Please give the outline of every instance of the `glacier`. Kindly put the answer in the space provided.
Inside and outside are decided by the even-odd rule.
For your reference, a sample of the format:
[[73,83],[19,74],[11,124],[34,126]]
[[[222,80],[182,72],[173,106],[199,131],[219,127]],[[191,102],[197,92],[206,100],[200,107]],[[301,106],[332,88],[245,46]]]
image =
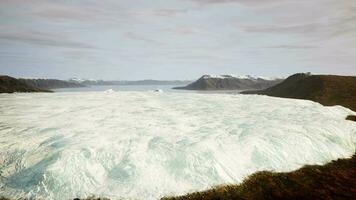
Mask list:
[[72,92],[40,94],[0,94],[0,196],[38,198],[59,200],[93,195],[108,197],[114,199],[157,199],[163,196],[177,195],[208,188],[219,184],[239,183],[249,175],[257,171],[268,170],[281,172],[295,170],[306,164],[322,164],[338,158],[350,157],[355,152],[356,142],[356,123],[345,120],[345,116],[356,113],[341,106],[326,107],[314,102],[303,100],[286,99],[255,95],[191,93],[123,92]]

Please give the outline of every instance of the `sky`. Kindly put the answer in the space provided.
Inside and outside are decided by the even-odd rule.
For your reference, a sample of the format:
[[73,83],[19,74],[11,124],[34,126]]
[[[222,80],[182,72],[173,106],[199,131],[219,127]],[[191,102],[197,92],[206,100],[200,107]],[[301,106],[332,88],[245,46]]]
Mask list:
[[170,79],[190,80],[198,78],[204,74],[223,74],[250,75],[272,77],[284,77],[299,72],[309,72],[320,74],[356,75],[356,0],[350,0],[141,0],[0,0],[0,73],[18,77],[70,79],[74,77],[111,80]]

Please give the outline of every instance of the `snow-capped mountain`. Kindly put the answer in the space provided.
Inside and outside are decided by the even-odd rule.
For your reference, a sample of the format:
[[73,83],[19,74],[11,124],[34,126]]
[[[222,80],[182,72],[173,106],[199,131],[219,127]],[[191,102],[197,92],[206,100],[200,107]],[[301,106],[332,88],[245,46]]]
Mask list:
[[239,76],[233,75],[204,75],[196,81],[184,87],[177,87],[173,89],[203,90],[250,90],[265,89],[281,82],[284,79],[276,79],[260,77],[256,77],[248,75]]
[[182,85],[187,84],[192,82],[193,81],[179,80],[153,80],[149,79],[145,80],[129,80],[131,81],[125,80],[109,80],[111,81],[104,80],[84,79],[76,78],[73,78],[69,79],[69,82],[72,82],[90,86],[91,85]]
[[282,79],[280,78],[271,78],[260,76],[243,75],[236,75],[230,74],[232,75],[204,75],[200,78],[207,79],[235,79],[233,78],[238,79],[246,79],[255,80],[259,79],[270,80]]

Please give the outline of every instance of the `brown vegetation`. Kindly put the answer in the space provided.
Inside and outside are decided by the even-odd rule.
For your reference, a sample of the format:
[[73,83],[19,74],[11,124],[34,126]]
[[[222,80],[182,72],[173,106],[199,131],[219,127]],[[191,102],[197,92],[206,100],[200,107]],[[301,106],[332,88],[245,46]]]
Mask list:
[[295,171],[286,173],[258,172],[250,176],[241,185],[231,185],[216,187],[206,191],[191,193],[183,196],[175,197],[166,197],[161,200],[248,200],[260,200],[297,199],[322,200],[355,199],[356,195],[356,153],[351,159],[339,159],[323,166],[319,166],[315,165],[311,166],[307,166]]

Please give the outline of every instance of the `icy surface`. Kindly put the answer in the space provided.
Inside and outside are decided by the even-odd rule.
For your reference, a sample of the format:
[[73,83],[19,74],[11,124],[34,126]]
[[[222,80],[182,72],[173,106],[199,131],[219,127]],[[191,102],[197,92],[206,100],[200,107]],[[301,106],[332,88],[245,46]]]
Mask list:
[[348,114],[356,114],[348,109],[339,106],[325,107],[310,101],[283,99],[252,95],[248,96],[223,94],[167,93],[144,92],[88,92],[82,93],[28,94],[0,94],[0,195],[44,197],[46,199],[67,199],[95,194],[113,198],[156,199],[165,195],[174,195],[196,190],[200,190],[223,183],[238,183],[249,174],[261,170],[288,171],[296,169],[305,164],[322,164],[334,159],[351,156],[355,152],[356,136],[356,123],[344,120]]

